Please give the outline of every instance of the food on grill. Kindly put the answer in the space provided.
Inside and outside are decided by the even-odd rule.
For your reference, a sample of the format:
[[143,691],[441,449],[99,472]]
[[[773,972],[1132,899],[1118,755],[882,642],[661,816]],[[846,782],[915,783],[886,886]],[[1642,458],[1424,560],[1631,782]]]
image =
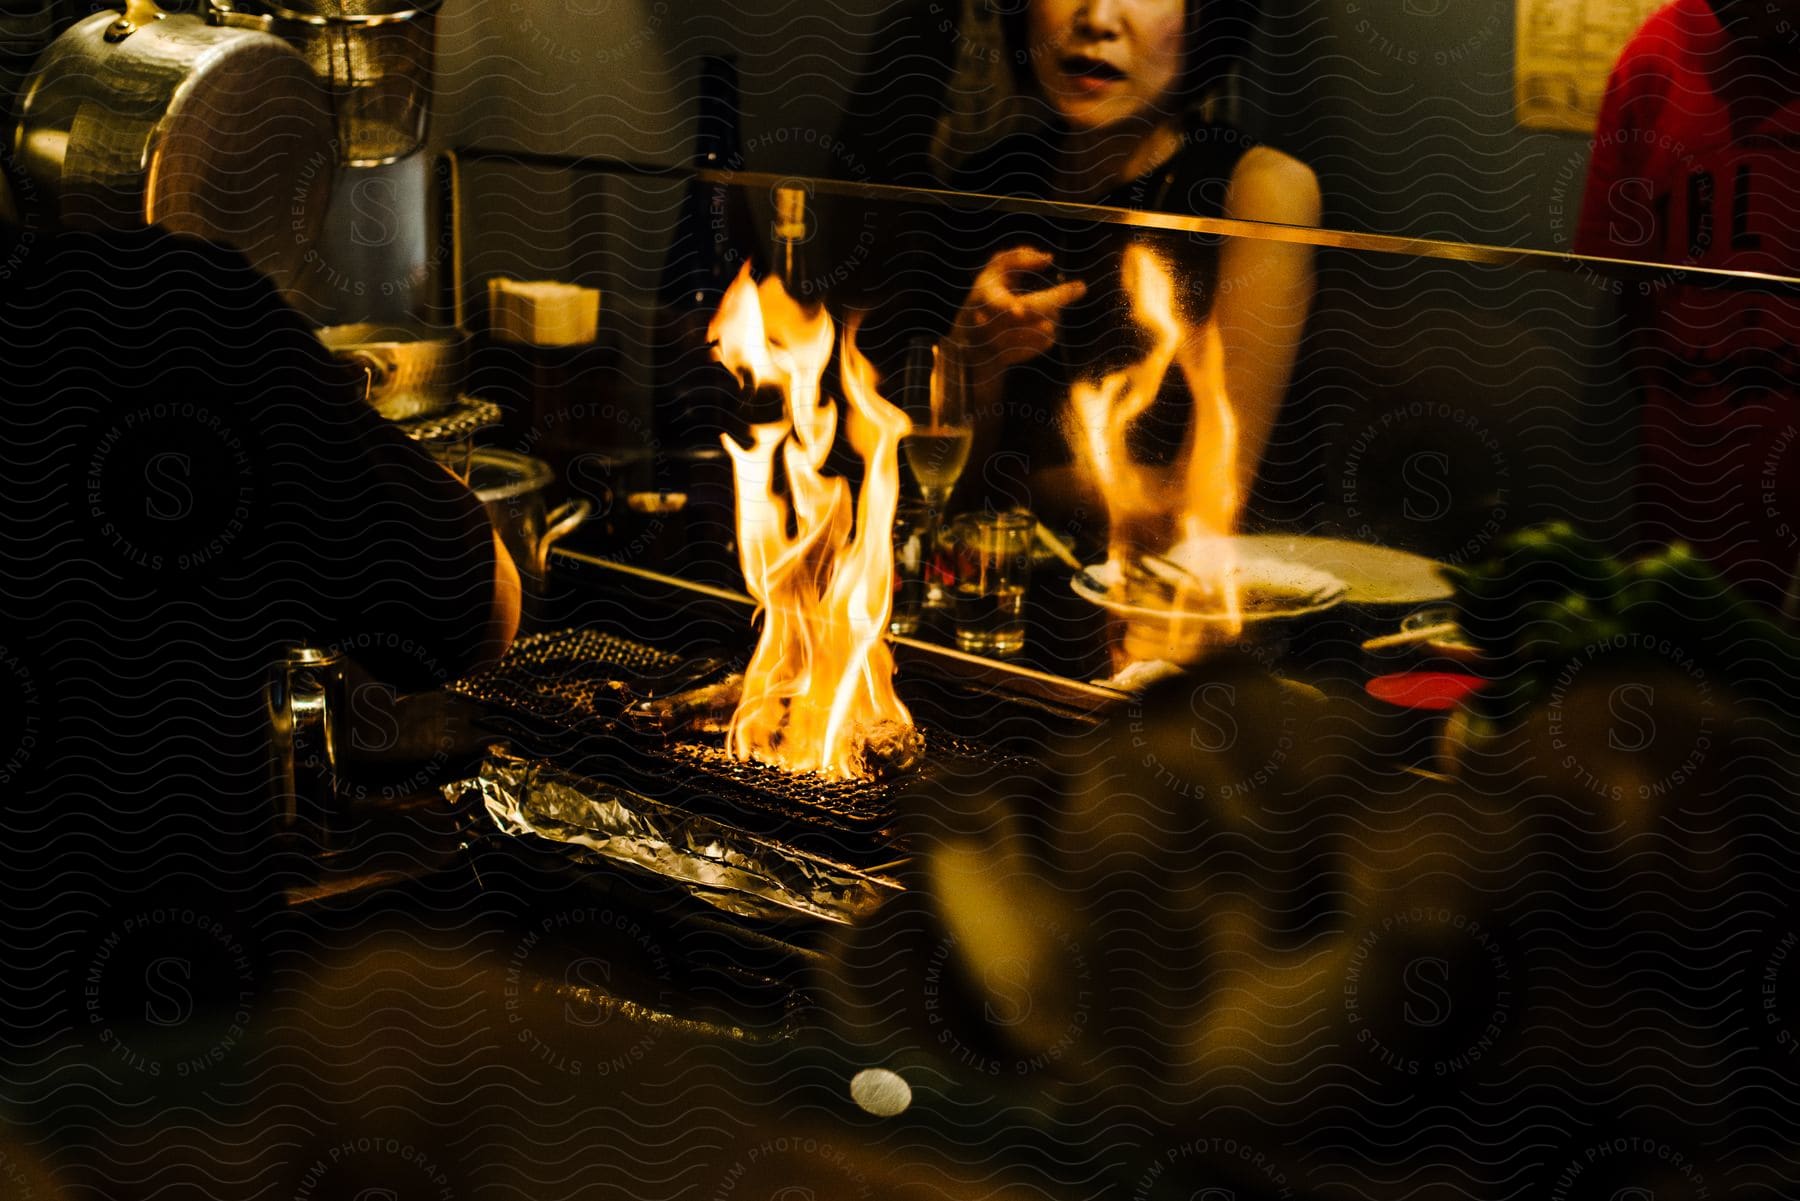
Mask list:
[[916,768],[925,757],[925,741],[923,733],[914,725],[891,721],[878,723],[868,731],[863,750],[865,765],[876,779],[886,779],[901,775]]
[[635,699],[665,698],[713,681],[727,671],[731,664],[730,658],[722,655],[706,655],[682,659],[678,658],[643,669],[633,677],[608,681],[608,686]]
[[722,735],[728,732],[731,720],[741,696],[743,681],[742,673],[735,673],[715,683],[640,702],[627,709],[625,715],[627,722],[639,730],[668,737],[683,733]]

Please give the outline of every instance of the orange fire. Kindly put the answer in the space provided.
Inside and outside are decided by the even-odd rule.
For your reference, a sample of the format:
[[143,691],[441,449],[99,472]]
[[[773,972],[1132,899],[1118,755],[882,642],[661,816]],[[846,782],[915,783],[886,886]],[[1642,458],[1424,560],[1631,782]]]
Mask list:
[[[898,448],[912,423],[878,393],[874,369],[855,347],[854,325],[845,332],[839,368],[849,406],[848,441],[864,462],[863,482],[853,507],[849,481],[822,471],[838,428],[839,407],[820,390],[834,341],[834,324],[823,310],[809,311],[791,298],[775,276],[755,285],[746,265],[726,293],[708,332],[722,363],[757,387],[775,386],[784,398],[785,420],[753,425],[748,448],[722,437],[733,466],[741,566],[764,623],[727,739],[729,753],[789,770],[845,778],[867,777],[864,748],[872,732],[894,723],[910,728],[912,718],[894,691],[892,654],[884,639],[893,599],[892,538],[899,492]],[[786,480],[786,498],[777,488],[777,454]]]
[[[1225,387],[1223,342],[1213,322],[1193,331],[1177,315],[1173,280],[1166,266],[1147,248],[1134,245],[1126,250],[1122,277],[1137,319],[1153,334],[1153,344],[1142,360],[1095,383],[1078,382],[1071,391],[1077,458],[1084,473],[1105,499],[1109,515],[1109,563],[1114,601],[1186,616],[1187,621],[1136,621],[1126,640],[1134,658],[1190,659],[1197,641],[1235,637],[1242,626],[1237,562],[1231,538],[1240,503],[1236,481],[1237,424]],[[1126,443],[1131,425],[1151,407],[1171,365],[1179,366],[1193,396],[1194,411],[1180,460],[1172,470],[1133,462]],[[1148,601],[1132,588],[1145,553],[1160,559],[1174,596]]]

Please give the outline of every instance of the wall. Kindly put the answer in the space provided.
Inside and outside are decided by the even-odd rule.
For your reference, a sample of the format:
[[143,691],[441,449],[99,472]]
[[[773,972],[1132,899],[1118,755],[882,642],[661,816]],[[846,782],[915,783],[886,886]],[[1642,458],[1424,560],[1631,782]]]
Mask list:
[[[436,142],[553,153],[606,156],[650,164],[686,164],[693,153],[700,59],[711,54],[736,55],[742,82],[743,168],[831,174],[830,141],[844,97],[885,3],[876,0],[450,0],[442,14]],[[648,417],[654,291],[684,188],[668,181],[551,172],[478,170],[468,173],[472,275],[551,276],[604,288],[602,324],[620,363],[619,388],[640,421]]]
[[[1470,543],[1465,531],[1569,515],[1616,538],[1623,490],[1635,461],[1634,412],[1611,338],[1609,299],[1589,283],[1561,273],[1506,273],[1428,260],[1380,259],[1334,252],[1320,256],[1320,287],[1305,360],[1290,397],[1285,492],[1312,500],[1303,517],[1354,537],[1374,537],[1460,560],[1479,557],[1486,543]],[[1328,227],[1544,249],[1568,249],[1586,169],[1588,138],[1520,130],[1513,118],[1514,0],[1279,0],[1266,6],[1266,32],[1244,94],[1245,122],[1309,163],[1321,178]]]
[[1330,206],[1326,223],[1337,228],[1534,248],[1567,249],[1587,160],[1588,138],[1520,129],[1513,120],[1514,0],[1280,0],[1266,7],[1268,32],[1259,65],[1256,107],[1271,136],[1307,160],[1319,174]]

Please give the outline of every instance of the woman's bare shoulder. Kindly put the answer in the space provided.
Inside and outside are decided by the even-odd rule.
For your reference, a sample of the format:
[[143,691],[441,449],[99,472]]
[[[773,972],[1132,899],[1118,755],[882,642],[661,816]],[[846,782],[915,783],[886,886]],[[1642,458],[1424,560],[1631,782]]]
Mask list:
[[1322,210],[1322,198],[1317,178],[1312,169],[1298,159],[1271,147],[1259,146],[1245,153],[1232,173],[1225,209],[1226,218],[1298,225],[1314,225],[1319,222]]

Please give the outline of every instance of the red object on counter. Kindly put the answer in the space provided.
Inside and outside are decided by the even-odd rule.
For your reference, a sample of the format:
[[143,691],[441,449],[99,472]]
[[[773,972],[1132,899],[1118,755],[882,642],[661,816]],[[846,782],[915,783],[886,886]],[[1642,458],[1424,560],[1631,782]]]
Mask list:
[[1434,712],[1450,711],[1468,697],[1483,689],[1490,682],[1483,678],[1462,673],[1417,671],[1388,674],[1371,679],[1365,687],[1369,695],[1378,700],[1403,708]]

